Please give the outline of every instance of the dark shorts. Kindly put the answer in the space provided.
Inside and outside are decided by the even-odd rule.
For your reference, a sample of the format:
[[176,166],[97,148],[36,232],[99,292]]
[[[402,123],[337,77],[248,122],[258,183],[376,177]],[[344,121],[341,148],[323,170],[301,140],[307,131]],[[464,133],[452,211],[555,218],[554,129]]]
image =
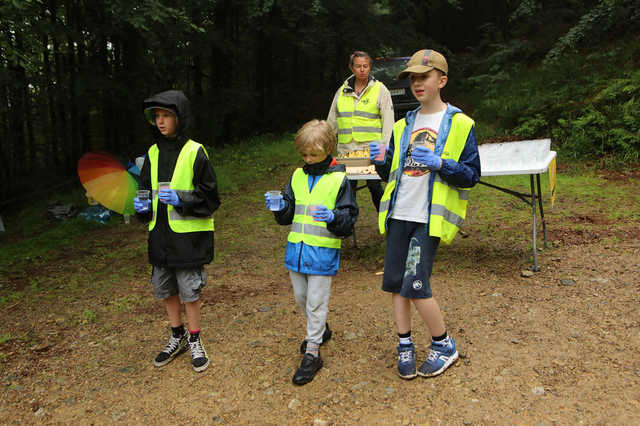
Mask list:
[[157,299],[164,300],[171,296],[178,295],[183,302],[192,302],[197,301],[200,297],[202,287],[206,285],[206,274],[203,267],[189,268],[184,269],[180,268],[173,268],[158,266],[153,266],[151,280],[154,287],[154,295]]
[[387,231],[384,272],[382,290],[393,293],[398,293],[402,296],[410,299],[431,298],[432,294],[429,282],[436,253],[440,238],[428,236],[427,224],[389,219]]

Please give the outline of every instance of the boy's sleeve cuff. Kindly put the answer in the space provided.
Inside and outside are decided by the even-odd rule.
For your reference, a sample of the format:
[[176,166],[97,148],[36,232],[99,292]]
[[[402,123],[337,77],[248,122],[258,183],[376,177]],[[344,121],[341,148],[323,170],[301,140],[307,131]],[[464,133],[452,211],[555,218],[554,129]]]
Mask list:
[[455,160],[447,159],[441,159],[441,166],[439,171],[442,172],[447,175],[452,173],[454,168],[456,167],[457,163]]

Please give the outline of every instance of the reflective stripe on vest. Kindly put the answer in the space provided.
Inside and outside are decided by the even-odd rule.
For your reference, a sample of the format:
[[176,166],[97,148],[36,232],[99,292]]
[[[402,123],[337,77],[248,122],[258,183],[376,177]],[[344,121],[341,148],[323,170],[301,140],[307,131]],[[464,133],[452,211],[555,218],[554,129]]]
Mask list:
[[[193,178],[193,167],[199,148],[202,147],[208,158],[206,150],[202,145],[192,140],[188,140],[184,145],[178,157],[171,181],[171,188],[175,190],[178,194],[189,194],[194,191]],[[213,215],[206,217],[199,217],[184,215],[180,215],[176,209],[171,205],[167,205],[167,213],[169,226],[172,231],[178,233],[214,231],[214,222]],[[155,144],[148,150],[148,157],[151,163],[151,176],[153,207],[153,214],[151,222],[149,224],[149,231],[153,230],[156,224],[157,212],[159,204],[158,197],[158,165],[159,149]]]
[[[455,187],[442,179],[436,171],[434,178],[429,221],[429,235],[440,238],[445,244],[449,244],[456,235],[466,216],[466,211],[469,195],[469,189]],[[452,116],[451,127],[441,157],[443,159],[451,159],[458,161],[466,143],[467,138],[474,124],[472,119],[461,113],[457,113]],[[391,198],[396,187],[400,172],[399,167],[400,150],[396,149],[393,156],[389,178],[385,191],[381,200],[378,220],[379,230],[383,235],[386,231],[386,222],[389,216],[389,210]],[[406,122],[404,118],[394,124],[394,141],[401,141],[402,135],[406,127]]]
[[337,113],[338,143],[365,142],[377,142],[382,143],[382,118],[377,105],[382,83],[376,82],[368,88],[356,104],[356,98],[353,96],[349,96],[344,93],[345,85],[340,88],[340,95],[337,101]]
[[303,242],[308,245],[321,247],[336,248],[341,248],[341,239],[327,229],[326,222],[314,221],[311,212],[311,205],[323,205],[329,209],[334,209],[340,187],[346,176],[345,172],[334,172],[322,175],[313,188],[309,193],[308,177],[300,167],[294,172],[291,182],[292,189],[294,193],[296,202],[293,220],[288,238],[289,242],[296,243]]

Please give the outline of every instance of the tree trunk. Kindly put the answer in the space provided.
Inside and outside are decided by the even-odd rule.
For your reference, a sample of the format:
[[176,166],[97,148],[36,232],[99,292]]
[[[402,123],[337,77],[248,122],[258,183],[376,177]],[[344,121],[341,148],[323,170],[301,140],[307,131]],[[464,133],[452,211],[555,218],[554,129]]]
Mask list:
[[[0,194],[4,200],[10,195],[10,191],[13,185],[13,177],[11,173],[11,166],[9,158],[11,149],[9,124],[10,120],[9,115],[9,111],[7,107],[9,105],[9,89],[8,85],[2,85],[2,91],[0,94],[2,102],[0,103],[3,105],[0,110],[1,125],[0,132],[0,160],[3,166],[0,169]],[[2,57],[2,52],[0,49],[0,57]],[[1,66],[5,67],[4,62]]]
[[49,126],[47,126],[48,130],[46,133],[49,137],[49,158],[45,161],[45,165],[51,164],[58,168],[60,164],[59,149],[58,127],[57,114],[55,100],[55,90],[49,56],[49,39],[46,33],[43,37],[43,58],[45,86],[44,90],[46,94],[48,110],[49,112]]
[[75,41],[71,33],[75,24],[74,13],[74,7],[72,2],[66,2],[67,24],[68,28],[67,33],[67,52],[66,56],[67,70],[69,78],[69,86],[68,91],[69,95],[70,133],[71,154],[67,166],[67,172],[69,176],[76,172],[77,167],[77,163],[79,159],[80,144],[79,137],[79,118],[78,107],[77,84],[77,77],[78,73],[77,68]]
[[60,47],[57,35],[55,30],[58,26],[56,15],[57,5],[55,0],[49,0],[49,9],[51,12],[51,19],[54,30],[52,38],[55,78],[56,83],[55,100],[56,110],[59,115],[58,126],[57,130],[59,139],[61,142],[60,148],[64,164],[66,170],[70,169],[72,163],[71,158],[67,118],[66,114],[67,108],[64,101],[65,85],[63,81],[63,75],[65,71],[63,62],[60,51]]
[[[25,69],[16,61],[9,61],[9,74],[11,82],[9,86],[9,140],[14,148],[9,150],[9,162],[7,165],[12,176],[19,177],[22,172],[19,168],[25,169],[25,146],[26,144],[24,130],[24,113],[25,109],[23,92],[26,81]],[[10,44],[14,44],[14,48],[18,51],[23,49],[21,35],[17,30],[6,34],[8,40]],[[15,43],[11,42],[15,39]]]
[[90,150],[92,146],[90,124],[90,113],[91,105],[88,99],[96,99],[95,92],[91,80],[89,67],[87,61],[86,45],[84,38],[80,38],[77,43],[78,67],[78,73],[81,83],[81,88],[77,94],[79,98],[79,113],[80,141],[79,150],[81,155]]

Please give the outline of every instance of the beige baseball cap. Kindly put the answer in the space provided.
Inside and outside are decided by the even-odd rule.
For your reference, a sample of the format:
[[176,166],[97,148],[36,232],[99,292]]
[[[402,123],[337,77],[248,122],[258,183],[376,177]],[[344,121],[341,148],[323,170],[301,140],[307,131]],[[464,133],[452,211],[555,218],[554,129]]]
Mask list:
[[437,69],[446,74],[448,73],[448,66],[445,57],[437,51],[429,49],[423,49],[413,54],[407,64],[407,68],[398,74],[398,79],[406,78],[411,73],[425,73],[433,69]]

